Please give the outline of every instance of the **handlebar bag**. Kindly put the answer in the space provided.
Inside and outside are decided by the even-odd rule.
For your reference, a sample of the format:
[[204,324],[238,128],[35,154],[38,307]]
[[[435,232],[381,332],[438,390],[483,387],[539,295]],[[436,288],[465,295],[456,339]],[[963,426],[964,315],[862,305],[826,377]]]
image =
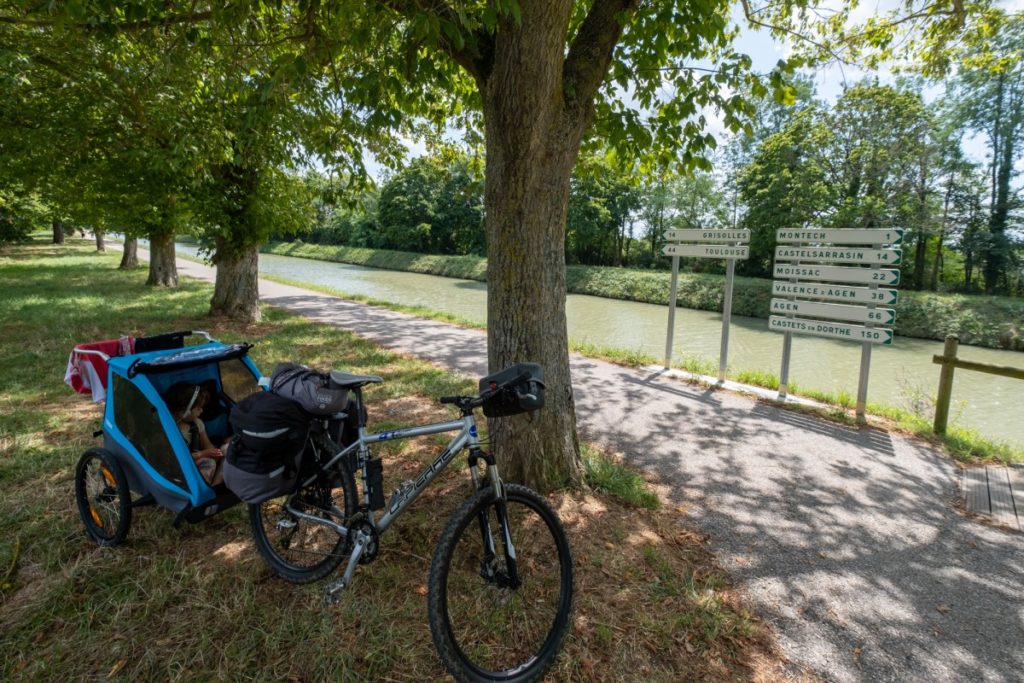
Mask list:
[[545,396],[544,372],[540,364],[533,363],[520,363],[482,378],[479,383],[480,392],[492,390],[525,374],[529,376],[519,383],[504,388],[485,401],[482,406],[485,417],[504,417],[537,410],[544,406]]
[[234,432],[224,463],[224,482],[230,490],[246,503],[257,503],[291,492],[297,480],[312,418],[296,403],[273,393],[260,391],[247,397],[233,407],[230,416],[230,422]]
[[327,416],[345,411],[349,398],[349,391],[334,385],[327,374],[300,364],[292,363],[280,363],[275,367],[271,376],[270,389],[273,393],[298,403],[302,408],[313,415]]

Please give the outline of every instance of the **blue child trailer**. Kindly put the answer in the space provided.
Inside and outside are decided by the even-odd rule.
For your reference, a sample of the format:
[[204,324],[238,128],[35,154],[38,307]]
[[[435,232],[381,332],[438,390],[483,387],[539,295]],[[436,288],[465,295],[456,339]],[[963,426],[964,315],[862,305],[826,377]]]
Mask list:
[[[88,534],[100,545],[117,545],[127,536],[133,507],[155,504],[174,513],[176,527],[184,521],[196,523],[240,502],[223,484],[211,485],[198,471],[192,451],[164,398],[173,385],[183,382],[202,388],[210,395],[201,416],[212,442],[221,443],[231,436],[227,416],[232,405],[263,388],[259,384],[260,372],[248,355],[251,344],[228,344],[213,340],[208,333],[186,331],[131,340],[132,354],[114,355],[94,350],[97,344],[84,344],[72,351],[72,364],[93,364],[89,369],[95,377],[97,367],[105,369],[106,399],[102,425],[103,445],[83,453],[76,468],[75,481],[77,504]],[[206,337],[206,343],[186,347],[183,340],[190,336]]]

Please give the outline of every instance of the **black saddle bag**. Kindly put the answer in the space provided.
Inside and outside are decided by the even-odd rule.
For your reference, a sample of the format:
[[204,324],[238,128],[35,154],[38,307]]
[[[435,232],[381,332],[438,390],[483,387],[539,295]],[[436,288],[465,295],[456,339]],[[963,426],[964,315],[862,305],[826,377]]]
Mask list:
[[309,431],[312,417],[294,402],[270,392],[256,392],[235,405],[229,415],[234,434],[225,459],[224,468],[224,482],[230,490],[246,503],[260,503],[270,498],[290,493],[296,484]]

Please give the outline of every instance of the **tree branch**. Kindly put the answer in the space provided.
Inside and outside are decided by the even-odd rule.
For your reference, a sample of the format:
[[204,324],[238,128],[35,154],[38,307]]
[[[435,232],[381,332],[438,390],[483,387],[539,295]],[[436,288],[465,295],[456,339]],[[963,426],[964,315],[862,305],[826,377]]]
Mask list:
[[0,15],[0,24],[8,24],[35,27],[52,27],[59,24],[79,28],[91,29],[108,28],[117,31],[130,31],[164,27],[187,23],[197,23],[209,20],[213,17],[213,11],[205,11],[127,22],[109,22],[99,25],[82,22],[61,22],[51,19],[34,19],[30,18]]
[[[438,43],[442,51],[462,67],[480,84],[486,81],[493,66],[493,35],[482,31],[471,32],[471,40],[464,40],[462,48],[457,47],[442,30],[438,36]],[[421,12],[432,14],[442,21],[458,26],[462,24],[459,16],[445,0],[380,0],[383,6],[408,19]],[[468,47],[473,43],[477,46],[474,50]]]
[[640,0],[595,0],[571,44],[563,69],[566,101],[570,108],[579,108],[592,101],[608,70],[614,49],[622,34],[623,25],[619,20],[620,15],[633,14],[640,4]]

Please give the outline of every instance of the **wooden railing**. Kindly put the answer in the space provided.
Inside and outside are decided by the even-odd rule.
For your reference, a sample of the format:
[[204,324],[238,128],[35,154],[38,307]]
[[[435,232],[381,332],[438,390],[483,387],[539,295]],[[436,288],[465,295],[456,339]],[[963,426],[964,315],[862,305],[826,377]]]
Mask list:
[[1007,377],[1024,380],[1024,369],[973,362],[957,358],[959,339],[954,334],[946,337],[943,355],[933,355],[933,362],[942,365],[936,402],[933,429],[936,434],[944,434],[947,428],[954,373],[955,368],[977,371]]

